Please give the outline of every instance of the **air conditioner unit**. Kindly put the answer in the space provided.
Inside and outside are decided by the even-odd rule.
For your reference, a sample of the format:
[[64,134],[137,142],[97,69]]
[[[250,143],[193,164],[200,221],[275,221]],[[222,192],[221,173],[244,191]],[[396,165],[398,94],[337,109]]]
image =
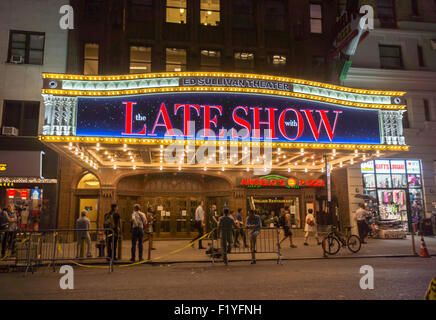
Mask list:
[[24,57],[22,56],[12,55],[10,61],[11,63],[18,64],[23,64],[24,62]]
[[4,126],[3,128],[2,126],[2,135],[9,136],[18,136],[18,129],[14,127],[8,127]]

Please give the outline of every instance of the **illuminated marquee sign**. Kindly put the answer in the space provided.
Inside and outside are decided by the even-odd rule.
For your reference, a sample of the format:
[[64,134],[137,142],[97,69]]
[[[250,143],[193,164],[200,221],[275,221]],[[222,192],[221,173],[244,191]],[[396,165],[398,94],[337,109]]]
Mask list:
[[251,188],[263,188],[261,187],[270,188],[280,188],[297,189],[303,187],[325,187],[325,183],[324,180],[316,179],[311,180],[291,178],[281,176],[277,175],[269,175],[264,177],[256,178],[240,178],[237,184],[242,187]]
[[331,104],[286,97],[256,95],[247,93],[195,93],[154,94],[116,97],[78,97],[76,135],[82,136],[162,139],[166,137],[178,137],[203,140],[215,139],[236,140],[258,140],[269,139],[276,142],[344,143],[380,144],[379,112],[373,109],[348,107]]
[[224,78],[210,77],[187,77],[180,79],[180,86],[208,86],[215,87],[219,86],[228,87],[251,88],[272,90],[287,91],[291,91],[291,84],[285,82],[266,80],[257,79],[237,78],[230,78],[222,77]]

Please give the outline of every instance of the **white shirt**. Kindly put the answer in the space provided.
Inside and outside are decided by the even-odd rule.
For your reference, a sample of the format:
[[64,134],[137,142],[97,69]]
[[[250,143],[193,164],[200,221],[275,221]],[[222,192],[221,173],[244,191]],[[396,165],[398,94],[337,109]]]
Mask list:
[[[316,221],[314,215],[310,213],[309,212],[306,216],[305,223],[306,221],[305,226],[304,232],[308,232],[316,231]],[[312,226],[308,224],[309,219],[310,220],[313,221],[314,224]]]
[[367,214],[367,211],[362,208],[358,208],[360,209],[357,209],[355,215],[355,219],[356,221],[360,221],[364,220]]
[[142,229],[143,229],[144,225],[145,224],[147,223],[147,219],[145,214],[142,212],[138,211],[134,211],[132,214],[132,228],[138,227]]
[[204,220],[204,211],[201,205],[199,205],[196,210],[195,213],[195,219],[196,221],[200,221],[203,222]]

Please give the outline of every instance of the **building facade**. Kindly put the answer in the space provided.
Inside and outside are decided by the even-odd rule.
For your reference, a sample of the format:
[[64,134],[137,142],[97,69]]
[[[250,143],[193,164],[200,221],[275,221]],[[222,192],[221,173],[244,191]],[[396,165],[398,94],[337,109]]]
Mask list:
[[[401,164],[401,162],[391,162],[391,168],[383,171],[383,167],[388,163],[379,158],[378,172],[374,172],[378,181],[374,180],[371,168],[356,166],[348,168],[348,185],[351,213],[357,208],[356,194],[366,192],[378,198],[379,209],[387,215],[398,216],[401,212],[401,207],[410,211],[413,217],[429,218],[436,213],[436,188],[435,184],[436,164],[436,93],[436,3],[432,1],[360,1],[361,4],[369,4],[373,6],[376,14],[375,29],[371,31],[369,37],[359,47],[354,57],[348,77],[342,84],[352,87],[363,87],[373,89],[406,91],[407,111],[403,116],[404,137],[410,146],[410,153],[399,153],[391,157],[396,160],[400,159],[411,160],[405,162],[402,169],[395,168],[395,164]],[[407,165],[417,163],[412,160],[418,161],[421,167],[406,173]],[[408,204],[403,204],[402,195],[406,196]]]
[[20,210],[26,205],[33,220],[43,228],[54,228],[57,223],[57,195],[58,155],[50,148],[38,141],[38,135],[42,133],[42,125],[44,121],[45,107],[41,93],[41,73],[50,71],[55,72],[66,72],[68,31],[60,29],[59,24],[60,17],[58,9],[69,1],[18,0],[16,1],[1,1],[0,6],[0,61],[0,121],[2,131],[0,137],[0,161],[2,169],[0,173],[0,201],[2,207],[11,202],[15,203]]

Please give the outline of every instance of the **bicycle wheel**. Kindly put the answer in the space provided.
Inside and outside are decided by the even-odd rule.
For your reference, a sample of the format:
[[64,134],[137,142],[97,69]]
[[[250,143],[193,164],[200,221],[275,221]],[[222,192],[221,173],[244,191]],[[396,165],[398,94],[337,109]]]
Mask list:
[[361,246],[361,242],[359,238],[355,235],[352,235],[348,237],[347,244],[348,248],[351,252],[356,253],[360,250]]
[[329,237],[324,238],[322,242],[322,246],[325,253],[329,253],[327,254],[333,255],[337,254],[340,249],[340,244],[338,240],[334,237],[328,236]]

